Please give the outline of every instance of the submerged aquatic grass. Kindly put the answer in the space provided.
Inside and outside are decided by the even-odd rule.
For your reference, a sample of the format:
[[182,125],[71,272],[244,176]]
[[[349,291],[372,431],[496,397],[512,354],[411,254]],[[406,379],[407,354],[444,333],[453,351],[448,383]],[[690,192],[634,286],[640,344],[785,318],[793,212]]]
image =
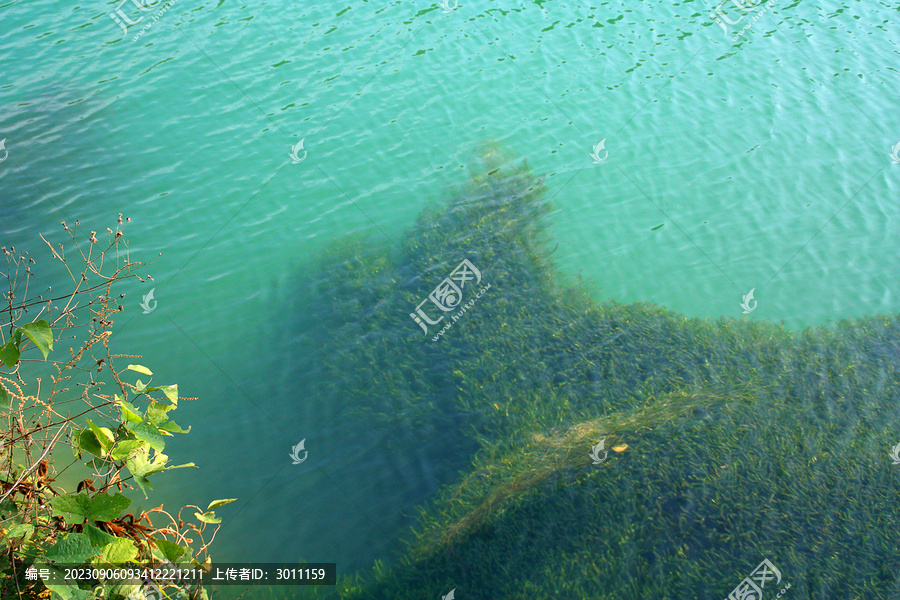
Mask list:
[[[481,168],[442,205],[426,208],[398,247],[376,251],[366,239],[338,241],[320,258],[318,282],[303,291],[304,317],[298,324],[315,355],[313,369],[331,385],[317,392],[323,403],[347,406],[344,434],[351,438],[377,427],[397,433],[391,450],[432,466],[439,492],[422,507],[419,526],[407,537],[408,550],[394,561],[377,563],[372,573],[342,579],[337,590],[341,598],[436,598],[456,587],[461,598],[589,598],[593,599],[725,597],[763,558],[769,558],[792,584],[791,597],[892,598],[898,591],[900,490],[886,451],[897,442],[900,323],[896,315],[881,315],[795,332],[775,324],[747,319],[693,320],[648,303],[597,302],[597,291],[561,277],[553,262],[545,188],[526,166],[513,166],[491,145]],[[464,258],[475,264],[493,288],[435,344],[407,315]],[[588,452],[602,437],[613,450],[601,465],[592,464]],[[397,491],[397,510],[411,509]]]

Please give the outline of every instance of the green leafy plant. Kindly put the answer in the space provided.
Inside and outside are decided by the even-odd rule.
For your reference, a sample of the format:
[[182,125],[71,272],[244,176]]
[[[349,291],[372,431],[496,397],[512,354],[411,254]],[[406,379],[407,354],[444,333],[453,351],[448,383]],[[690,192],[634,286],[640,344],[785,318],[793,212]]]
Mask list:
[[[146,264],[131,261],[123,234],[124,224],[120,213],[115,232],[108,228],[108,246],[99,252],[96,232],[92,231],[86,252],[79,244],[77,228],[64,225],[84,266],[74,270],[61,244],[56,248],[44,240],[70,276],[74,289],[68,296],[26,299],[35,261],[25,252],[2,248],[9,266],[0,333],[0,523],[0,597],[85,599],[94,598],[143,598],[142,580],[85,580],[76,587],[27,577],[26,569],[45,566],[51,574],[63,575],[54,565],[81,565],[98,567],[155,566],[165,563],[190,564],[200,567],[211,562],[207,552],[221,521],[213,510],[234,500],[215,500],[205,509],[188,505],[174,517],[160,506],[136,515],[127,512],[133,501],[127,494],[137,485],[145,497],[153,488],[150,478],[167,470],[195,467],[193,463],[172,466],[164,453],[166,437],[189,433],[169,417],[180,401],[177,385],[153,385],[131,376],[153,377],[151,370],[137,363],[117,368],[118,359],[136,357],[112,353],[110,339],[117,314],[124,310],[113,296],[113,285],[129,277],[147,281],[135,273]],[[55,483],[57,475],[80,462],[92,471],[70,491]],[[188,598],[206,598],[203,588],[162,586]],[[68,345],[68,360],[51,360],[61,344]],[[154,512],[169,519],[165,527],[156,527],[150,519]],[[192,509],[199,524],[184,523],[181,512]],[[204,541],[209,526],[216,526],[209,541]],[[45,372],[50,371],[50,385],[42,384]],[[194,534],[199,538],[200,549],[192,548]],[[67,445],[72,453],[60,451]]]

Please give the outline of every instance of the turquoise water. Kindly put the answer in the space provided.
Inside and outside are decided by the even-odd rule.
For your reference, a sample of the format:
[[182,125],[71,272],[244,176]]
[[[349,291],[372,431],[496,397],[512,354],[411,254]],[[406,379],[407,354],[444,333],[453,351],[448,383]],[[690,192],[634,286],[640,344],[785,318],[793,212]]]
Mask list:
[[[596,283],[596,298],[653,302],[692,317],[742,316],[741,298],[753,289],[757,307],[744,318],[773,320],[797,328],[900,309],[897,279],[900,169],[888,155],[900,139],[897,7],[887,2],[775,2],[737,42],[723,29],[708,16],[715,5],[701,2],[576,5],[548,1],[519,4],[461,2],[447,13],[436,4],[358,2],[328,5],[197,3],[176,0],[138,40],[132,41],[153,10],[125,36],[109,15],[115,3],[61,7],[53,2],[7,2],[1,6],[0,49],[5,75],[0,83],[0,133],[9,156],[0,164],[0,244],[30,249],[42,280],[57,287],[64,272],[47,257],[39,237],[64,242],[60,221],[103,232],[124,212],[132,259],[156,262],[144,270],[154,281],[129,283],[115,344],[121,352],[141,353],[160,383],[178,382],[182,395],[200,398],[179,408],[176,420],[193,431],[166,446],[173,463],[195,461],[201,470],[165,473],[147,505],[196,503],[234,496],[214,548],[217,561],[337,561],[342,572],[365,566],[399,548],[398,531],[415,522],[415,507],[451,477],[442,467],[390,452],[392,431],[372,431],[366,439],[342,439],[342,408],[317,404],[315,360],[295,355],[304,332],[294,329],[297,293],[316,253],[333,240],[365,234],[391,248],[426,206],[466,180],[471,159],[487,139],[503,146],[543,175],[554,205],[551,232],[562,272]],[[310,456],[304,464],[293,466],[287,454],[303,438]],[[145,315],[138,303],[151,288],[159,306]],[[288,152],[303,139],[303,161],[293,165]],[[589,154],[602,139],[605,146],[596,165]],[[330,475],[340,462],[342,480]]]

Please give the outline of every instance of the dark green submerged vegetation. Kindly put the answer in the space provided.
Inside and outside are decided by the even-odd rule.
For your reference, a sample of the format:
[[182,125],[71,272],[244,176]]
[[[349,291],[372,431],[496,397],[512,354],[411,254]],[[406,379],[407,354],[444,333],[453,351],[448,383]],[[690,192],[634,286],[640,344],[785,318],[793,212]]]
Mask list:
[[[346,405],[362,428],[384,427],[399,433],[394,452],[413,454],[433,466],[442,488],[421,510],[421,519],[399,561],[377,564],[372,574],[338,582],[342,599],[439,598],[455,587],[458,598],[511,599],[563,598],[606,599],[724,598],[766,557],[780,569],[784,579],[766,587],[766,599],[790,582],[789,598],[887,598],[900,596],[899,467],[892,465],[889,450],[900,441],[898,378],[900,323],[895,315],[871,317],[798,332],[750,319],[693,320],[649,304],[596,303],[587,287],[563,280],[552,261],[544,186],[526,168],[493,159],[442,207],[427,209],[399,246],[376,254],[365,240],[336,242],[319,264],[323,275],[303,298],[305,342],[318,348],[311,368],[333,384],[319,395]],[[427,336],[408,314],[465,258],[481,271],[481,283],[463,288],[463,304],[488,283],[491,287],[436,343],[431,340],[443,324],[429,326]],[[601,439],[622,450],[593,465],[588,452]],[[441,314],[429,301],[423,307],[432,319]]]

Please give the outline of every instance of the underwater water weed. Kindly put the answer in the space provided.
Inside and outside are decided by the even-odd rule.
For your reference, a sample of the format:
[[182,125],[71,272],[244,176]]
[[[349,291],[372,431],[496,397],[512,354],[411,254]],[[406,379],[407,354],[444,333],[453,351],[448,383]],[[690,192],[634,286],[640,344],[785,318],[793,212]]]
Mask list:
[[[618,413],[602,421],[579,424],[558,435],[532,434],[528,447],[503,447],[480,453],[469,475],[443,491],[423,518],[416,543],[392,571],[383,572],[377,587],[389,598],[402,578],[404,593],[426,589],[411,583],[426,571],[433,580],[435,568],[478,598],[517,597],[516,587],[525,582],[543,598],[566,589],[574,597],[647,597],[652,592],[675,598],[693,598],[698,590],[730,590],[760,553],[782,566],[801,595],[807,591],[802,580],[814,572],[820,589],[850,593],[867,588],[884,561],[898,562],[898,553],[889,543],[897,535],[883,525],[898,514],[890,498],[897,483],[884,479],[874,482],[867,473],[878,470],[874,455],[861,461],[851,451],[852,441],[834,442],[829,432],[801,427],[806,417],[778,399],[760,406],[761,392],[728,398],[700,390],[674,392],[649,401],[643,409]],[[590,466],[585,452],[593,438],[601,433],[628,441],[629,448],[616,463]],[[859,539],[869,540],[864,561],[854,550]],[[368,588],[362,586],[345,597],[363,597]],[[714,414],[711,422],[696,416]]]
[[[562,474],[573,475],[575,480],[595,474],[587,451],[600,437],[619,450],[614,454],[623,454],[632,448],[625,442],[630,440],[636,452],[640,453],[641,447],[639,440],[661,424],[675,422],[699,410],[707,410],[728,404],[729,399],[719,396],[681,391],[670,395],[659,401],[651,401],[641,409],[616,412],[595,420],[576,424],[557,434],[531,433],[526,444],[517,446],[497,445],[480,453],[472,470],[459,483],[449,487],[436,504],[453,506],[455,510],[442,516],[439,522],[427,519],[417,534],[418,544],[412,552],[427,556],[484,524],[509,503],[521,501],[526,492],[537,489],[542,483]],[[447,524],[447,518],[454,522]]]
[[[420,510],[420,524],[406,536],[410,547],[393,566],[384,562],[368,576],[343,581],[344,598],[406,598],[434,596],[449,579],[469,598],[565,597],[616,598],[694,598],[701,588],[725,595],[763,555],[772,559],[796,583],[790,593],[853,597],[874,585],[884,591],[897,583],[884,564],[900,567],[900,539],[886,524],[900,517],[891,500],[900,490],[880,463],[891,425],[900,421],[900,326],[896,315],[879,316],[796,332],[766,321],[690,319],[651,304],[597,301],[595,291],[560,275],[553,263],[543,183],[526,168],[489,156],[490,168],[479,169],[440,206],[426,208],[397,248],[378,250],[361,243],[341,250],[331,276],[320,277],[310,318],[316,321],[319,367],[331,383],[322,394],[346,405],[348,413],[406,435],[391,447],[396,456],[413,456],[437,470],[441,489]],[[439,344],[432,344],[408,314],[465,257],[493,287]],[[830,557],[851,555],[859,539],[865,539],[867,556],[841,571]],[[609,452],[602,464],[594,464],[588,453],[603,438]]]

